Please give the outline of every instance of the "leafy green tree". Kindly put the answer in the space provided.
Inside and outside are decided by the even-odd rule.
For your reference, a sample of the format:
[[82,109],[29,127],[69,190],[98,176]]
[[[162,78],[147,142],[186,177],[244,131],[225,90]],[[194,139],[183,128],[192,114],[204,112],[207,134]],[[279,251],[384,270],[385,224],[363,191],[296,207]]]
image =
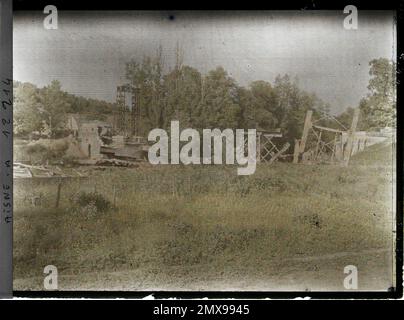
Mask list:
[[164,106],[163,75],[162,71],[163,67],[161,47],[154,58],[144,57],[141,63],[139,63],[133,60],[126,64],[126,77],[131,85],[136,88],[141,111],[140,132],[141,135],[146,135],[153,128],[162,127],[164,124]]
[[396,122],[396,78],[395,74],[396,70],[396,64],[384,58],[379,58],[369,62],[370,67],[369,74],[371,78],[368,85],[369,93],[367,97],[361,100],[360,106],[367,128],[377,128],[389,126],[395,126]]
[[263,81],[256,81],[250,84],[250,88],[251,98],[249,104],[246,108],[247,117],[245,117],[251,127],[268,130],[271,129],[276,128],[278,124],[277,120],[274,114],[276,103],[276,95],[274,90],[270,83]]
[[242,111],[238,100],[238,87],[236,83],[227,73],[222,67],[219,67],[211,71],[204,77],[203,84],[203,92],[201,104],[202,111],[200,117],[200,127],[207,128],[237,128],[240,124]]
[[67,93],[66,96],[67,102],[70,106],[70,112],[75,113],[85,114],[92,118],[101,120],[105,120],[107,116],[112,114],[116,109],[115,104],[104,101],[80,96],[76,96],[72,94]]
[[283,134],[284,138],[283,140],[293,144],[295,139],[300,138],[306,113],[310,109],[316,109],[320,100],[313,94],[309,94],[303,91],[298,88],[297,80],[292,81],[288,75],[277,76],[274,83],[274,90],[275,102],[272,112],[276,120],[276,124],[277,128],[280,128]]
[[14,82],[14,133],[17,135],[25,135],[35,131],[39,132],[42,128],[42,124],[43,118],[41,114],[35,111],[41,106],[37,87],[30,83],[26,83]]
[[238,105],[240,106],[240,128],[248,129],[249,128],[256,128],[257,126],[258,116],[254,113],[255,109],[253,106],[253,96],[249,88],[242,87],[238,87],[237,90]]
[[47,86],[43,88],[39,88],[32,84],[14,81],[14,133],[17,135],[27,135],[33,132],[37,132],[52,137],[63,132],[67,118],[67,113],[77,113],[89,115],[89,119],[105,119],[107,115],[112,113],[115,108],[114,104],[103,101],[73,95],[63,91],[58,81],[53,81]]
[[66,93],[61,90],[61,86],[59,82],[54,79],[51,84],[41,89],[29,83],[15,83],[14,94],[14,131],[17,135],[21,134],[25,135],[34,132],[38,132],[53,137],[58,131],[63,129],[66,119],[65,115],[69,111],[70,105],[66,99]]
[[61,90],[61,85],[59,81],[53,80],[50,85],[46,86],[39,91],[39,107],[36,108],[36,112],[42,115],[43,122],[42,129],[43,132],[47,131],[50,137],[52,137],[59,131],[63,130],[66,122],[66,114],[71,111],[70,109],[70,105],[67,100],[67,94]]
[[184,66],[173,70],[164,77],[164,103],[165,107],[164,118],[164,127],[168,128],[171,120],[179,120],[181,127],[192,127],[197,128],[201,125],[199,122],[202,110],[201,107],[203,89],[202,76],[198,70],[188,66]]

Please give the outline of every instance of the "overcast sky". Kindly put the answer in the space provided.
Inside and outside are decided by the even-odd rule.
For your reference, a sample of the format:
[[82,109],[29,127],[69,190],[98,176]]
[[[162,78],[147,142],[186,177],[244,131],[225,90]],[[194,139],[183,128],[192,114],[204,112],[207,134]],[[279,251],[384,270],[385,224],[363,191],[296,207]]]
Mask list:
[[54,79],[60,80],[64,90],[79,95],[110,101],[114,101],[116,94],[116,86],[124,82],[125,63],[132,58],[140,61],[144,55],[153,55],[161,44],[166,65],[171,68],[175,61],[175,49],[178,42],[184,54],[183,63],[199,69],[203,73],[222,65],[238,83],[246,86],[255,79],[273,82],[277,74],[289,74],[292,78],[297,77],[301,88],[314,93],[331,105],[333,113],[338,113],[350,106],[355,107],[367,93],[369,61],[375,58],[383,57],[395,60],[395,26],[392,12],[359,12],[358,30],[344,30],[343,25],[344,14],[342,10],[333,12],[317,11],[273,12],[221,12],[217,13],[163,12],[59,12],[59,29],[46,31],[43,26],[43,19],[46,15],[40,12],[16,12],[14,18],[14,79],[33,83],[42,87]]

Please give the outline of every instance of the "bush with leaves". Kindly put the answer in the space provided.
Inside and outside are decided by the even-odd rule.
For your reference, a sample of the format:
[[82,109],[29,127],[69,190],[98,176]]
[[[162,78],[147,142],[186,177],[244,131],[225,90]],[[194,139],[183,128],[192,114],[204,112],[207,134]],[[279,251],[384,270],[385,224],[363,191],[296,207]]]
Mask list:
[[101,213],[108,211],[111,207],[111,202],[102,195],[96,192],[82,192],[77,193],[71,198],[72,206],[72,211],[76,214],[78,214],[87,218],[92,218]]

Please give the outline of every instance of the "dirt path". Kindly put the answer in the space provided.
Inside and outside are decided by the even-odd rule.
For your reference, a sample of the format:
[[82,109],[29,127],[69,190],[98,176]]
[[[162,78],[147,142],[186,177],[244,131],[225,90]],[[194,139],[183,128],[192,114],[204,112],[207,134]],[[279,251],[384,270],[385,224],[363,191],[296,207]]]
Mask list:
[[[378,248],[352,252],[340,252],[316,256],[303,256],[280,259],[272,259],[270,263],[252,268],[234,265],[223,270],[215,270],[214,266],[203,265],[179,266],[171,266],[163,270],[155,270],[150,265],[132,270],[120,270],[111,272],[89,273],[81,273],[77,275],[59,274],[59,290],[81,290],[156,291],[160,290],[175,291],[309,291],[327,290],[338,291],[344,290],[343,281],[346,276],[343,272],[345,265],[355,265],[358,269],[359,290],[386,291],[392,286],[393,272],[393,264],[391,250]],[[43,276],[23,279],[15,279],[14,284],[15,290],[42,290]]]

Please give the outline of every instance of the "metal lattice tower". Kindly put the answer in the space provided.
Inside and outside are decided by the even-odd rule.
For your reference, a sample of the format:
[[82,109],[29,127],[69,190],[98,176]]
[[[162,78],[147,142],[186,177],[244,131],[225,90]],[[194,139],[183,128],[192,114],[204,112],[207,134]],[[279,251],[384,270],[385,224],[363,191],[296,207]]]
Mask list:
[[116,118],[116,122],[115,126],[118,133],[125,134],[127,130],[126,125],[126,118],[127,110],[125,98],[125,86],[118,86],[117,89],[116,101],[117,107]]
[[[116,115],[116,122],[115,127],[118,132],[124,135],[133,135],[138,136],[140,132],[139,128],[140,126],[140,107],[139,90],[129,85],[123,85],[117,87],[117,91],[116,102],[118,108]],[[127,102],[127,94],[131,94],[131,108],[128,107]]]
[[139,89],[132,87],[131,90],[132,95],[131,120],[131,134],[135,136],[139,136],[140,134],[140,119],[141,115],[140,110],[140,100]]

